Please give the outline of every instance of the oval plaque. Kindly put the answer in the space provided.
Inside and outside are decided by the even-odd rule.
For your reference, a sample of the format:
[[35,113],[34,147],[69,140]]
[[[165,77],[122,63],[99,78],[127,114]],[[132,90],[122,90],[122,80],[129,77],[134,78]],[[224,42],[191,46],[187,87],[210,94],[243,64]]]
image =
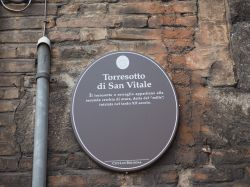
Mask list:
[[106,55],[93,62],[81,75],[73,94],[72,109],[71,113],[74,132],[80,144],[87,154],[98,163],[107,168],[118,171],[133,171],[141,169],[151,164],[159,158],[166,150],[169,146],[174,136],[177,127],[178,115],[178,104],[176,94],[173,86],[169,78],[164,71],[156,62],[149,58],[140,54],[132,52],[115,52]]

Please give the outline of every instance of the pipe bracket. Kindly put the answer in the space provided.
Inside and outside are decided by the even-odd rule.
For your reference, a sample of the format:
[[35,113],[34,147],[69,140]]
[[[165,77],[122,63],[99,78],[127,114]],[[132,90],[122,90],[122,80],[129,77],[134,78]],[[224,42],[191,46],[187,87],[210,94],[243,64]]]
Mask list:
[[37,46],[37,49],[41,43],[42,45],[42,43],[47,45],[51,51],[51,43],[49,39],[45,36],[41,37],[38,41]]

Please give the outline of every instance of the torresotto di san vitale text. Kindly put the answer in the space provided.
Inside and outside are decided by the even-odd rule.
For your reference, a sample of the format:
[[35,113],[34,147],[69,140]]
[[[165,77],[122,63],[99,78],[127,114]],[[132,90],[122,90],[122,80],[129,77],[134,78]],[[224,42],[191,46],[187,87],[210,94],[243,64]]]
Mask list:
[[102,74],[103,80],[104,81],[97,84],[97,88],[98,90],[113,89],[117,89],[132,88],[130,89],[136,88],[134,89],[143,88],[148,88],[152,87],[152,83],[145,80],[146,76],[145,74],[135,73],[134,74],[126,75],[118,75]]

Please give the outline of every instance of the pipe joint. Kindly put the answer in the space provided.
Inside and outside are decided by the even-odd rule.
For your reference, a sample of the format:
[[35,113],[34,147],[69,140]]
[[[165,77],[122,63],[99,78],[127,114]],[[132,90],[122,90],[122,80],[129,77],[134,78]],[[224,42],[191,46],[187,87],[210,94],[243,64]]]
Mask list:
[[43,72],[39,72],[41,73],[37,73],[36,76],[36,80],[40,78],[46,78],[49,82],[50,77],[49,73]]

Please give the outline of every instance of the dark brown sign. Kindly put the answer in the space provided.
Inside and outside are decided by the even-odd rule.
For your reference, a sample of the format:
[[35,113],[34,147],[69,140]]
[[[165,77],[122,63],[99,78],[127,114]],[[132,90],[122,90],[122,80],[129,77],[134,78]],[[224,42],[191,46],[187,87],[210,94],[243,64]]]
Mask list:
[[166,150],[169,146],[174,136],[177,127],[178,115],[178,104],[176,94],[173,86],[169,78],[161,67],[151,59],[143,55],[131,52],[115,52],[106,55],[93,62],[81,75],[73,94],[72,111],[72,121],[75,134],[80,144],[87,154],[98,163],[107,168],[118,171],[132,171],[141,169],[151,164],[159,158]]

